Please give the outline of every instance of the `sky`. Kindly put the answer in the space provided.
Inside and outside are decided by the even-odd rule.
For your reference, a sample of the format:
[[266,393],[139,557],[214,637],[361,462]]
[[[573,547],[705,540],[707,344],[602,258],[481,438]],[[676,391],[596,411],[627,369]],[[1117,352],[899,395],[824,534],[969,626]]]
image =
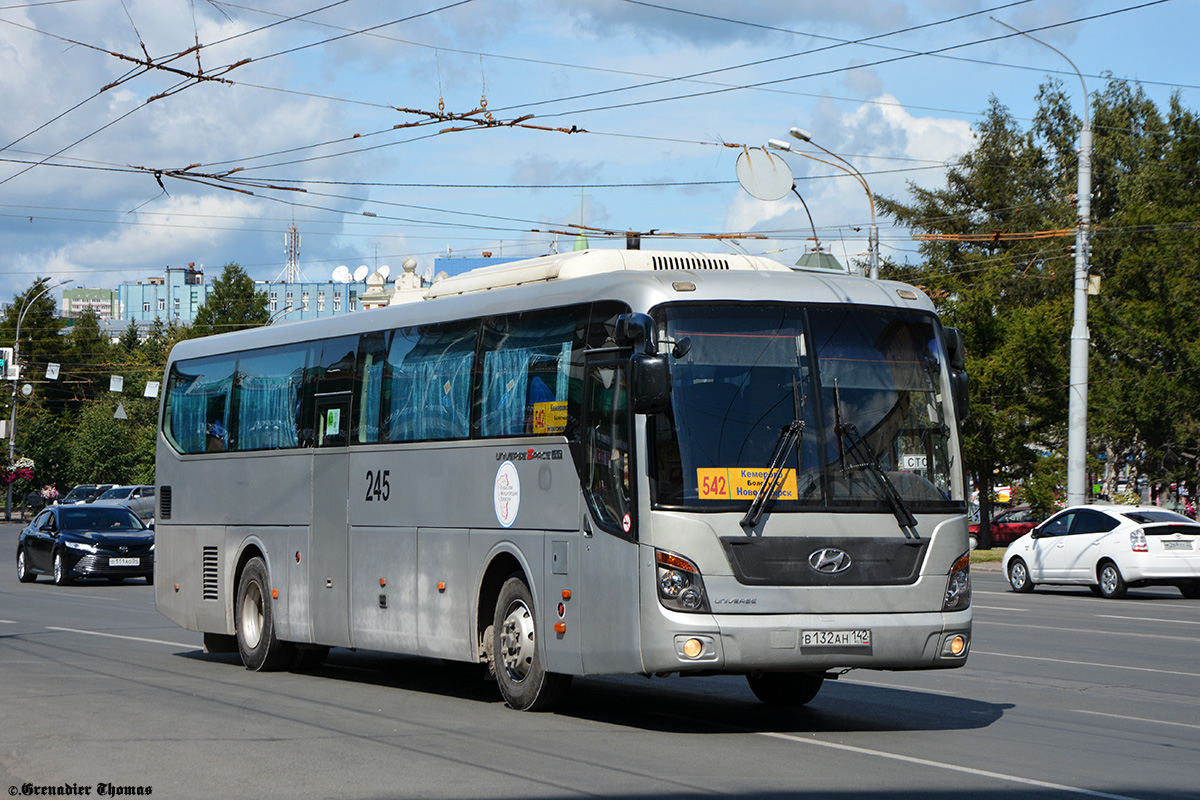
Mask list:
[[[867,192],[850,174],[794,153],[782,156],[813,221],[793,194],[770,202],[753,197],[737,182],[736,159],[799,126],[859,171],[874,195],[907,200],[908,185],[943,186],[946,167],[972,147],[974,129],[994,96],[1027,128],[1040,84],[1057,79],[1080,111],[1083,93],[1102,90],[1107,75],[1139,82],[1161,108],[1176,93],[1186,108],[1200,108],[1195,39],[1200,13],[1197,0],[841,0],[761,0],[741,4],[715,0],[240,0],[0,0],[0,300],[7,301],[42,276],[84,287],[111,288],[195,263],[211,281],[232,261],[262,282],[281,278],[286,268],[285,236],[293,223],[300,234],[299,270],[307,280],[328,280],[338,265],[392,268],[412,257],[429,274],[439,256],[523,256],[570,250],[582,224],[593,247],[624,247],[624,231],[642,232],[642,249],[747,252],[794,264],[816,238],[844,264],[864,257],[871,209]],[[920,260],[910,232],[879,216],[882,255],[897,260]],[[797,151],[827,158],[812,146],[790,139]],[[1030,33],[1044,44],[1016,34],[1000,22]]]

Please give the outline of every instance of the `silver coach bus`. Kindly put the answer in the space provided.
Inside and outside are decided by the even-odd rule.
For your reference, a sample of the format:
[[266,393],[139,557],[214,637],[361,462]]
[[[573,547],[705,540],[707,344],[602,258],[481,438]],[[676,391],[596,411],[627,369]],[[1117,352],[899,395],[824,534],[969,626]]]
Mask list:
[[201,631],[209,651],[237,652],[252,671],[318,665],[332,647],[368,648],[487,665],[508,705],[529,710],[552,708],[576,674],[742,674],[763,702],[793,706],[811,701],[825,680],[849,668],[901,670],[960,667],[966,662],[971,630],[968,542],[958,424],[966,402],[960,336],[940,325],[928,297],[908,285],[829,273],[796,271],[762,257],[674,252],[590,250],[486,268],[437,282],[417,301],[352,315],[183,341],[167,364],[157,447],[156,605],[184,628]]

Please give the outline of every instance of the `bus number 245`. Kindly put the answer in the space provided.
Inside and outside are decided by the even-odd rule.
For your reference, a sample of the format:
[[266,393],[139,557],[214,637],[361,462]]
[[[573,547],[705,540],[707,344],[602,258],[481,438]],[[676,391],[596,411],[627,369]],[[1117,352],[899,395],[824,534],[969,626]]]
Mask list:
[[366,473],[366,492],[365,499],[367,502],[378,501],[388,501],[390,497],[390,487],[389,480],[390,470],[368,470]]

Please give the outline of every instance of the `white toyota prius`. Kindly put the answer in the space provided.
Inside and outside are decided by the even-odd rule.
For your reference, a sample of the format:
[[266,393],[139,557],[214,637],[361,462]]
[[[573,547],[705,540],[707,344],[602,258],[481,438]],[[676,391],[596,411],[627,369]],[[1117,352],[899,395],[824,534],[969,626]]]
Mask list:
[[1200,524],[1180,514],[1154,507],[1120,505],[1110,506],[1089,505],[1065,508],[1008,546],[1002,564],[1014,592],[1030,592],[1036,584],[1063,584],[1086,585],[1095,593],[1107,598],[1121,598],[1129,586],[1174,585],[1189,599],[1200,598]]

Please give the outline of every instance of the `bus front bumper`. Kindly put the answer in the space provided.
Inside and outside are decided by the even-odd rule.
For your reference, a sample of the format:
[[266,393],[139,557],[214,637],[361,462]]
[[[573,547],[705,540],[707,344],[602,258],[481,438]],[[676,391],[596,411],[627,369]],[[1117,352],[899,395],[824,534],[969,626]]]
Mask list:
[[697,671],[727,673],[743,673],[753,671],[825,671],[852,668],[895,670],[953,668],[963,666],[971,647],[971,610],[956,612],[822,615],[692,615],[668,612],[663,615],[666,625],[660,634],[643,638],[643,659],[647,672]]

